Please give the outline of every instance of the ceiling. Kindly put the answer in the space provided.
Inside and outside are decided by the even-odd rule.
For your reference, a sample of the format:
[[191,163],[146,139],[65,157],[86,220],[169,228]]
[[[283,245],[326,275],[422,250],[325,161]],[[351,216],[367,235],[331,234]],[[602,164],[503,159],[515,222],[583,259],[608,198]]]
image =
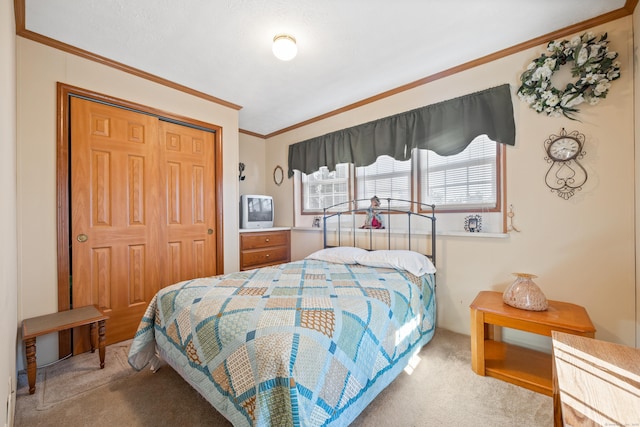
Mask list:
[[[245,132],[267,136],[322,115],[491,54],[622,8],[625,0],[397,0],[190,0],[24,0],[24,25],[27,32],[41,35],[241,107],[239,111],[239,127]],[[279,33],[289,33],[297,39],[298,56],[287,63],[276,59],[271,52],[272,38]]]

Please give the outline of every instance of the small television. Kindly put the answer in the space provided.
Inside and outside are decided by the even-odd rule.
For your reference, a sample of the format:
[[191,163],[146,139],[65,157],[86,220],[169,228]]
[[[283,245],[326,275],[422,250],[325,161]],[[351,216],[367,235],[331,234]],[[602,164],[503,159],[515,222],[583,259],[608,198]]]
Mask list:
[[273,227],[274,219],[274,206],[272,197],[265,195],[241,195],[240,200],[240,228],[244,229],[267,228]]

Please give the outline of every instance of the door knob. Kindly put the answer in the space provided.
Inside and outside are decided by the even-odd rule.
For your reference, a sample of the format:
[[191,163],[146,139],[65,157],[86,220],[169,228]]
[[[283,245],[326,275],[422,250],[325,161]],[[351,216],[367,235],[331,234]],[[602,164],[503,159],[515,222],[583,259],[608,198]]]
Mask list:
[[83,243],[87,241],[88,240],[88,236],[85,234],[79,234],[77,237],[78,242]]
[[213,234],[213,229],[209,228],[207,231],[207,232],[209,235]]

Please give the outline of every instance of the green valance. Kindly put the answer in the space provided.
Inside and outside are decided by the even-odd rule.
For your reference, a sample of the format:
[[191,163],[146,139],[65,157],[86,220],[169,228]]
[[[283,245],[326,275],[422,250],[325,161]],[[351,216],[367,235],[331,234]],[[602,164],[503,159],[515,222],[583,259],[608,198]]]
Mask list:
[[491,140],[510,145],[515,145],[515,127],[510,89],[508,84],[503,85],[373,121],[289,145],[288,176],[292,178],[294,169],[306,173],[311,173],[326,165],[332,171],[338,163],[352,163],[359,167],[373,164],[380,155],[387,155],[399,160],[406,160],[410,158],[412,150],[416,148],[431,150],[442,156],[457,154],[465,149],[478,135],[486,134]]

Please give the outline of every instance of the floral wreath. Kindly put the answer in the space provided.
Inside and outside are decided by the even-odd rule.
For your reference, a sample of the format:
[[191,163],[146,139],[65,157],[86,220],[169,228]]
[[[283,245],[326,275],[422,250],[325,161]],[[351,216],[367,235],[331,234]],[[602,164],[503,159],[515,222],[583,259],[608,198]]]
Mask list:
[[[539,113],[543,112],[552,117],[558,117],[562,115],[570,119],[575,120],[571,115],[579,111],[576,106],[586,101],[591,105],[595,105],[602,99],[606,97],[612,81],[620,78],[620,63],[614,60],[619,56],[616,52],[608,50],[607,32],[597,38],[593,33],[589,32],[579,37],[577,36],[568,41],[552,41],[548,43],[547,50],[551,55],[544,53],[530,64],[520,78],[522,83],[518,90],[519,97]],[[572,76],[578,78],[575,82],[567,84],[565,89],[561,90],[553,86],[551,82],[551,76],[562,66],[571,61],[575,62],[571,68]]]

